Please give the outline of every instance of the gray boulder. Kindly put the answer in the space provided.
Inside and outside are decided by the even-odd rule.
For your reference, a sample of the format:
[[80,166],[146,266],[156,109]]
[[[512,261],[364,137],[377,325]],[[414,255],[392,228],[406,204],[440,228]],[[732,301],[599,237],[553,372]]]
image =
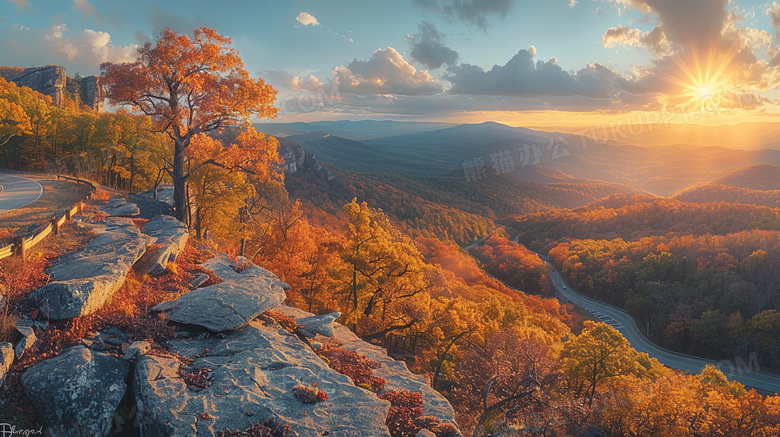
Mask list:
[[125,352],[124,359],[127,360],[133,360],[139,358],[151,349],[151,344],[146,341],[136,341],[129,346]]
[[[159,185],[157,188],[156,200],[166,203],[173,207],[174,201],[173,197],[174,189],[173,185]],[[137,194],[150,199],[155,199],[155,192],[154,187],[153,189]]]
[[120,196],[115,196],[109,200],[109,202],[100,206],[101,210],[110,216],[117,217],[135,217],[139,215],[140,211],[137,205],[128,202]]
[[16,344],[15,353],[17,358],[21,358],[28,349],[37,341],[37,337],[34,331],[34,322],[29,319],[20,319],[15,326],[16,330],[22,335],[22,339]]
[[193,276],[193,277],[190,283],[191,288],[198,288],[209,280],[209,276],[206,274],[202,273],[198,273]]
[[[135,391],[142,436],[154,437],[212,435],[224,430],[243,431],[253,423],[270,419],[291,427],[291,435],[304,436],[377,437],[390,436],[384,422],[390,405],[369,392],[354,386],[349,378],[334,372],[304,344],[286,331],[254,321],[241,330],[198,340],[173,341],[170,350],[194,360],[189,369],[206,369],[210,377],[208,386],[195,390],[188,386],[177,373],[181,364],[175,359],[144,355],[137,363],[135,377]],[[328,401],[303,404],[293,396],[293,387],[298,384],[314,385],[328,394]],[[207,348],[209,356],[202,356]]]
[[[404,390],[421,393],[423,398],[423,415],[436,417],[442,421],[455,424],[455,412],[448,400],[438,392],[431,388],[425,377],[411,373],[404,362],[397,361],[387,356],[386,349],[364,342],[345,326],[334,322],[332,326],[334,335],[342,344],[342,348],[355,351],[381,364],[380,368],[374,370],[373,374],[386,380],[385,391],[397,391]],[[309,313],[286,305],[281,305],[274,310],[293,318],[300,324],[302,319],[313,316]]]
[[234,271],[228,266],[214,264],[224,282],[188,292],[175,300],[159,305],[152,310],[167,311],[166,316],[169,320],[179,323],[197,325],[214,332],[239,329],[266,310],[276,307],[283,302],[286,296],[278,278],[270,272],[253,265],[238,273]]
[[54,358],[38,363],[27,370],[21,377],[22,384],[36,410],[42,418],[46,428],[46,435],[57,436],[108,436],[112,434],[112,423],[115,411],[127,389],[126,379],[129,373],[129,363],[120,358],[94,352],[82,346],[77,346],[66,350]]
[[312,316],[297,318],[296,322],[306,330],[316,334],[318,334],[329,337],[333,337],[334,334],[333,329],[333,323],[342,314],[339,312],[318,316]]
[[168,216],[159,216],[142,225],[141,231],[148,236],[155,238],[154,244],[135,264],[135,269],[141,273],[155,275],[161,275],[168,269],[168,262],[173,262],[185,248],[189,235],[186,225],[172,217]]
[[101,226],[94,226],[97,236],[80,250],[63,256],[46,272],[53,277],[50,283],[34,291],[30,296],[44,314],[51,319],[63,319],[76,317],[92,313],[103,306],[113,293],[122,285],[129,270],[154,240],[150,237],[143,234],[128,218],[107,218]]

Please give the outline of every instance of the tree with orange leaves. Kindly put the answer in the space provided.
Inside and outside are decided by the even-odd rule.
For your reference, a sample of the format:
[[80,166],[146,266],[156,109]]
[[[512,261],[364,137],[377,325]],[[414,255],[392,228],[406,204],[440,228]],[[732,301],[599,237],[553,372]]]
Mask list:
[[273,118],[279,109],[272,106],[277,91],[261,79],[251,79],[237,51],[229,46],[232,40],[211,29],[202,26],[190,36],[177,34],[168,29],[160,33],[155,44],[148,43],[139,49],[140,57],[133,63],[103,63],[101,69],[107,89],[107,97],[112,104],[131,105],[153,119],[155,131],[166,133],[175,144],[171,173],[174,186],[174,208],[177,219],[187,222],[185,189],[188,178],[203,165],[220,164],[213,160],[205,160],[185,171],[185,152],[195,136],[221,130],[226,127],[243,125],[253,116]]

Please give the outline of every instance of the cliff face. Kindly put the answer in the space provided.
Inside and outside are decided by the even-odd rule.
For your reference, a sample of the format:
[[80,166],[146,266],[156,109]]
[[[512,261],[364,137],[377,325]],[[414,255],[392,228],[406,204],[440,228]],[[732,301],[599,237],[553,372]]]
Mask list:
[[[15,83],[19,86],[24,86],[51,97],[55,105],[62,107],[68,78],[65,73],[65,68],[57,65],[49,65],[42,67],[32,67],[28,68],[14,67],[0,67],[0,76]],[[94,76],[82,77],[78,82],[79,88],[79,95],[81,102],[97,111],[101,111],[103,107],[104,93],[99,77]]]
[[62,106],[63,102],[63,90],[66,84],[65,68],[57,65],[49,65],[42,67],[35,67],[25,68],[20,75],[9,79],[14,82],[19,86],[24,86],[39,92],[52,98],[55,105]]
[[309,171],[317,174],[326,180],[332,180],[334,177],[332,173],[320,163],[316,156],[308,152],[302,147],[296,144],[280,139],[279,140],[280,145],[278,151],[280,156],[284,162],[284,172],[289,175],[305,171]]
[[83,104],[86,104],[98,112],[102,111],[105,97],[104,89],[101,83],[101,78],[94,76],[88,76],[82,78],[80,82],[80,98]]

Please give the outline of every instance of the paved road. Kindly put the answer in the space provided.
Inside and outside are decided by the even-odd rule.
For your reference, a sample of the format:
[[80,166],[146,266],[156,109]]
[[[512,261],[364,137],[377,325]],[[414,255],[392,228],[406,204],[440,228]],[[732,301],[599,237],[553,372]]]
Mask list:
[[544,256],[538,255],[549,264],[550,275],[557,289],[559,300],[567,301],[585,309],[620,332],[637,351],[646,353],[666,366],[692,373],[700,373],[707,364],[715,365],[731,380],[735,380],[747,386],[772,393],[780,393],[780,375],[757,370],[757,361],[744,357],[716,362],[712,360],[682,354],[662,348],[649,341],[639,330],[632,317],[622,310],[586,297],[571,290],[554,266]]
[[26,205],[36,200],[41,196],[43,189],[41,185],[36,181],[21,177],[0,173],[0,186],[2,186],[0,193],[0,215],[9,211]]

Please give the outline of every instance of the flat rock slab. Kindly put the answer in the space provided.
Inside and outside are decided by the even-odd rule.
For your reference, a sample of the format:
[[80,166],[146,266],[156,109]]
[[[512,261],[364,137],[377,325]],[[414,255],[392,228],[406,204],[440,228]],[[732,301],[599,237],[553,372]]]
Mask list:
[[276,307],[284,301],[286,295],[278,277],[268,271],[252,265],[239,273],[234,271],[222,258],[212,258],[217,260],[208,265],[224,280],[220,283],[191,291],[174,300],[157,306],[152,310],[165,311],[167,319],[179,323],[201,326],[213,332],[218,332],[239,329],[266,310]]
[[317,334],[328,337],[333,337],[334,333],[333,330],[333,324],[335,320],[341,316],[340,312],[333,313],[319,316],[309,316],[296,319],[296,322],[305,329],[313,334]]
[[[397,361],[387,356],[387,350],[363,341],[343,325],[333,322],[333,336],[342,342],[342,348],[355,351],[381,364],[380,368],[374,370],[373,374],[386,380],[385,391],[397,391],[404,390],[421,393],[423,398],[423,415],[437,417],[443,422],[448,422],[455,425],[455,412],[448,400],[438,392],[431,388],[426,379],[422,376],[411,373],[404,362]],[[312,317],[311,313],[285,305],[281,305],[274,310],[293,318],[299,323],[301,319]]]
[[[157,200],[168,204],[173,206],[174,202],[174,189],[173,185],[160,185],[157,189]],[[137,194],[140,196],[146,197],[150,199],[154,199],[154,188],[145,192],[139,193]]]
[[92,351],[82,346],[67,349],[55,357],[32,366],[21,377],[22,384],[37,411],[43,419],[46,427],[45,434],[52,436],[111,436],[114,413],[124,395],[127,388],[126,379],[129,373],[130,366],[128,362],[120,358]]
[[117,217],[135,217],[139,215],[140,211],[136,204],[128,203],[123,197],[115,196],[109,200],[109,202],[100,206],[101,210],[110,216]]
[[[173,358],[145,356],[138,360],[135,376],[135,389],[141,436],[156,437],[212,436],[223,430],[243,431],[253,423],[269,419],[291,427],[290,436],[387,437],[389,433],[384,422],[390,403],[379,399],[372,393],[354,386],[348,377],[335,373],[300,340],[275,326],[267,326],[257,320],[242,329],[226,335],[217,334],[205,339],[173,341],[170,350],[195,361],[186,368],[210,370],[210,386],[195,391],[176,373],[181,363]],[[314,385],[328,394],[328,401],[304,404],[293,396],[293,387],[298,384]],[[210,355],[202,357],[207,348]]]
[[46,272],[53,277],[50,283],[34,291],[30,297],[38,306],[44,315],[52,319],[63,319],[76,317],[92,313],[103,306],[113,293],[122,285],[129,270],[152,243],[154,239],[142,233],[128,218],[107,218],[102,225],[94,225],[97,236],[82,249],[63,256]]
[[189,234],[187,227],[181,222],[170,216],[159,216],[144,224],[140,229],[143,233],[155,239],[154,243],[138,261],[134,266],[136,270],[144,274],[159,275],[163,274],[168,268],[168,263],[174,261],[184,249],[188,240]]

